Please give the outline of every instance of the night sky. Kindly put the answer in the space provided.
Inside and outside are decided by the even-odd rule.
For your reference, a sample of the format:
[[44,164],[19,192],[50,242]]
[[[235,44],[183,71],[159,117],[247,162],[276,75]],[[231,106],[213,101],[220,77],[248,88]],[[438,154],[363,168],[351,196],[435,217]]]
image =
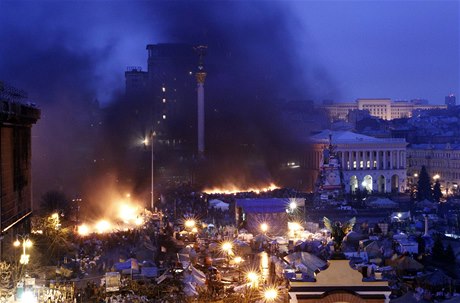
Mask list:
[[460,88],[460,46],[460,5],[458,1],[178,1],[10,1],[1,0],[0,8],[0,79],[27,91],[30,97],[42,110],[42,118],[34,129],[34,184],[43,191],[50,188],[76,191],[71,184],[84,179],[84,173],[78,172],[79,160],[73,150],[87,147],[83,128],[91,122],[86,113],[96,98],[103,107],[110,107],[120,101],[124,88],[124,72],[127,66],[141,66],[146,69],[147,54],[145,48],[147,44],[174,42],[209,45],[206,63],[209,73],[207,83],[207,102],[215,101],[215,107],[235,107],[237,112],[250,100],[261,98],[278,99],[351,101],[360,98],[425,99],[434,104],[441,104],[449,93],[459,94]]

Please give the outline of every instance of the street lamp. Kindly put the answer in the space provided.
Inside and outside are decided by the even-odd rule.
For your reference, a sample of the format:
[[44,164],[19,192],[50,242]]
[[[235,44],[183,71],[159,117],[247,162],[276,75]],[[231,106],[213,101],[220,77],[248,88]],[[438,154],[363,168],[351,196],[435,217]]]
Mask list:
[[295,211],[297,208],[297,203],[295,201],[291,201],[293,202],[290,202],[289,206],[291,213]]
[[195,227],[196,223],[194,219],[188,219],[184,222],[184,226],[188,229],[193,229]]
[[273,302],[277,300],[278,296],[278,290],[274,287],[267,287],[263,292],[263,296],[265,300],[265,302]]
[[225,241],[227,242],[223,242],[221,247],[222,251],[226,253],[227,265],[228,267],[229,263],[229,257],[231,253],[232,255],[233,244],[231,242]]
[[266,223],[262,223],[260,226],[261,231],[265,234],[268,230],[268,224]]
[[[16,247],[18,247],[22,245],[23,251],[20,258],[20,264],[25,265],[26,265],[29,263],[29,259],[30,255],[26,254],[26,248],[31,248],[32,246],[33,245],[31,240],[26,236],[18,235],[18,237],[14,243],[12,244]],[[20,242],[19,238],[20,236],[21,240]]]
[[249,281],[251,287],[254,288],[258,287],[258,285],[259,275],[255,272],[253,271],[249,271],[246,276],[248,281]]
[[151,154],[151,201],[150,206],[152,213],[154,210],[154,157],[153,140],[155,135],[156,137],[156,133],[154,131],[150,131],[149,136],[144,139],[143,142],[146,149],[150,142]]

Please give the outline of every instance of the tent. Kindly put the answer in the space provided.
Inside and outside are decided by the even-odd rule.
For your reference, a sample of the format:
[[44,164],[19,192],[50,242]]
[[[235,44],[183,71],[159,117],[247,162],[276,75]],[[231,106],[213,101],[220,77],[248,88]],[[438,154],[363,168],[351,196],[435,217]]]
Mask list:
[[364,251],[367,252],[368,256],[370,259],[375,258],[380,258],[382,255],[381,246],[376,242],[378,241],[373,241],[366,246],[364,247]]
[[272,240],[270,237],[265,234],[259,234],[254,237],[254,242],[258,243],[263,242],[268,242]]
[[419,271],[423,269],[424,267],[423,265],[415,260],[411,257],[407,255],[405,255],[392,261],[390,265],[392,265],[396,270],[401,271]]
[[117,271],[132,270],[137,272],[139,271],[139,267],[137,259],[131,258],[124,262],[115,263],[114,266],[115,270]]
[[398,298],[394,299],[391,300],[390,303],[427,303],[430,302],[423,299],[419,300],[415,295],[413,292],[410,291]]
[[448,276],[441,270],[436,270],[436,271],[420,277],[417,280],[421,286],[427,289],[434,290],[438,290],[444,288],[448,288],[452,281],[452,279]]
[[426,199],[419,202],[417,202],[415,206],[420,209],[424,209],[431,210],[437,209],[437,207],[436,203],[430,201]]
[[313,254],[306,252],[295,252],[284,257],[284,260],[289,263],[291,267],[298,268],[302,271],[307,273],[313,275],[313,273],[319,270],[323,270],[327,268],[327,262],[319,258]]
[[235,253],[242,256],[247,255],[252,253],[252,249],[249,244],[243,241],[237,240],[236,240],[232,243],[234,243],[234,247]]
[[250,199],[236,199],[236,210],[245,214],[246,218],[245,222],[246,224],[245,228],[250,232],[254,234],[260,231],[260,223],[265,222],[269,225],[268,233],[275,235],[283,235],[287,230],[288,214],[287,216],[286,210],[288,206],[288,199],[276,198],[254,198]]
[[223,211],[229,210],[229,204],[217,199],[214,199],[209,201],[209,208],[213,208],[222,210]]
[[379,198],[377,199],[372,201],[368,201],[367,204],[369,207],[382,208],[395,208],[399,207],[399,204],[387,198]]

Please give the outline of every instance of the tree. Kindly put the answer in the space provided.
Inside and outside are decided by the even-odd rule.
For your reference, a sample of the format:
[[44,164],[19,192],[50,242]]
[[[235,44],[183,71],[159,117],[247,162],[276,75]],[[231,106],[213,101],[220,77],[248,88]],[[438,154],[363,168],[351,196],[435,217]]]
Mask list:
[[450,243],[449,243],[445,251],[445,261],[446,263],[454,265],[456,261],[455,253],[454,252],[453,248]]
[[445,255],[444,247],[440,236],[437,236],[433,245],[432,252],[432,256],[433,260],[441,262],[444,261]]
[[440,184],[439,179],[438,180],[437,179],[433,188],[433,197],[434,201],[439,202],[443,195],[442,193]]
[[422,166],[421,170],[419,174],[419,178],[417,184],[417,201],[421,201],[426,199],[431,200],[432,200],[432,192],[430,180],[430,177],[427,171],[425,166]]

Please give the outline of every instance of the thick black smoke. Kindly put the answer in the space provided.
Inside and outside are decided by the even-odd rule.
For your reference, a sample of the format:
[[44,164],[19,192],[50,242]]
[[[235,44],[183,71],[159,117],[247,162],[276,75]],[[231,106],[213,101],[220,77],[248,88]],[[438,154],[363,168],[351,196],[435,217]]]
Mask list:
[[[63,190],[70,196],[85,192],[85,187],[92,187],[99,176],[109,176],[114,182],[134,188],[145,186],[149,177],[148,165],[139,171],[138,166],[148,159],[148,154],[135,144],[149,130],[148,99],[126,99],[123,95],[124,84],[122,76],[126,65],[140,65],[128,56],[134,48],[146,53],[145,44],[170,43],[206,44],[209,50],[205,60],[208,77],[206,83],[206,143],[209,154],[218,164],[212,167],[215,172],[209,182],[221,182],[226,178],[243,180],[249,185],[257,178],[271,179],[274,168],[269,165],[281,160],[286,150],[297,148],[297,143],[307,135],[308,129],[298,132],[299,125],[292,125],[281,119],[281,111],[289,100],[316,100],[335,98],[334,86],[327,73],[315,59],[308,60],[309,49],[299,50],[298,39],[308,34],[286,3],[272,1],[242,2],[181,2],[59,2],[47,1],[38,5],[27,1],[18,3],[6,1],[0,3],[0,38],[2,45],[0,52],[0,79],[26,90],[42,109],[42,118],[34,129],[34,189],[36,196],[50,189]],[[100,91],[112,91],[114,96],[104,101],[101,108],[96,100]],[[256,173],[248,167],[248,163],[257,163]],[[127,38],[136,36],[136,46]]]

